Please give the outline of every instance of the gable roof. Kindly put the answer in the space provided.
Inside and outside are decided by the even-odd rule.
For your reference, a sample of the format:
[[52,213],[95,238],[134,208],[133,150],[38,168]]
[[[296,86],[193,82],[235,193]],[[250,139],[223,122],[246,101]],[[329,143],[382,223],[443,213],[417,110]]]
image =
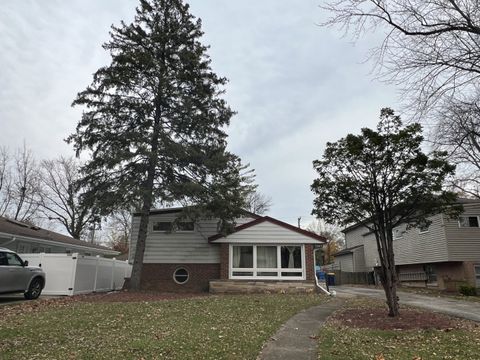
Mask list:
[[346,248],[335,253],[333,256],[340,256],[352,253],[355,249],[363,247],[365,245],[361,244],[363,245],[358,245],[348,248]]
[[233,229],[233,232],[227,235],[219,234],[214,235],[209,237],[207,241],[212,242],[219,239],[228,237],[230,235],[249,228],[264,222],[269,222],[287,229],[301,234],[321,242],[325,242],[326,238],[309,231],[296,227],[292,225],[276,219],[272,218],[268,216],[259,216],[254,220],[238,226]]
[[16,236],[29,238],[32,240],[38,239],[39,240],[45,240],[59,243],[60,244],[88,248],[112,255],[118,254],[118,252],[100,245],[93,244],[58,233],[35,226],[30,225],[26,223],[15,220],[13,220],[0,216],[0,234],[6,234],[12,236]]

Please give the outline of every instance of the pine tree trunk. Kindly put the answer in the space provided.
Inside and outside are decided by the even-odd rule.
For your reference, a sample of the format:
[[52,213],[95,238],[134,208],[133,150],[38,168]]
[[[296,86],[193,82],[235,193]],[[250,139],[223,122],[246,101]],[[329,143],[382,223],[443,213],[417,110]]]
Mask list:
[[147,176],[143,190],[143,202],[140,221],[139,231],[135,248],[135,253],[131,276],[130,279],[129,289],[137,291],[141,289],[141,280],[143,265],[143,261],[147,235],[150,211],[153,203],[153,192],[156,168],[158,147],[159,143],[160,121],[161,115],[160,106],[158,103],[155,117],[151,142],[151,151],[148,165]]

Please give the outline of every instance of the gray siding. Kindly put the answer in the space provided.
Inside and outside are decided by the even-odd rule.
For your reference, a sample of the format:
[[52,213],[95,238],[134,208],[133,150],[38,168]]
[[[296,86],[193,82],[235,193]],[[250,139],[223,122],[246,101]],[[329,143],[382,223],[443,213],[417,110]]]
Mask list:
[[352,253],[348,253],[340,256],[335,257],[334,263],[336,264],[335,269],[338,270],[346,272],[352,272],[354,271],[353,266],[353,255]]
[[[444,222],[444,216],[440,214],[429,218],[432,222],[429,228],[428,232],[421,234],[418,228],[411,228],[407,231],[405,225],[399,227],[403,233],[402,237],[394,240],[394,247],[395,261],[397,265],[407,264],[440,262],[449,260],[449,253],[447,245],[447,240]],[[361,227],[348,232],[345,236],[346,240],[346,247],[350,247],[363,244],[366,270],[368,270],[380,263],[374,234],[369,232],[367,228]]]
[[[451,261],[480,261],[480,228],[460,228],[457,220],[448,218],[447,216],[444,216],[445,230],[447,235],[449,259]],[[464,204],[464,212],[462,215],[480,216],[480,204]]]
[[[208,243],[208,237],[217,234],[217,220],[213,219],[198,220],[195,225],[195,232],[174,232],[170,233],[160,232],[153,232],[152,227],[153,223],[157,221],[174,221],[179,213],[170,213],[168,214],[158,214],[150,216],[144,258],[144,263],[220,263],[220,246]],[[133,217],[132,232],[130,246],[129,258],[131,262],[134,256],[136,243],[138,236],[140,217]],[[252,218],[243,218],[237,220],[237,224],[241,224],[253,220]]]

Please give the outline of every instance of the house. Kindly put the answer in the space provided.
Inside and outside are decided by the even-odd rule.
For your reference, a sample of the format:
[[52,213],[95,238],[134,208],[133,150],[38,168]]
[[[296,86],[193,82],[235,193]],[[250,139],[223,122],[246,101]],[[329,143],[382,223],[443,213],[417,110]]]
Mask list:
[[22,253],[78,253],[84,255],[116,256],[120,253],[103,246],[98,245],[75,239],[71,237],[22,222],[10,219],[4,217],[0,217],[0,247],[7,248],[21,254]]
[[[217,292],[270,291],[283,290],[314,291],[314,250],[325,242],[325,238],[270,217],[246,213],[244,217],[237,219],[233,232],[226,236],[219,234],[217,228],[218,219],[179,220],[175,221],[182,213],[182,208],[156,209],[150,212],[142,276],[142,288],[160,290],[170,292],[189,292],[206,291]],[[133,261],[141,214],[133,214],[132,237],[130,244],[130,261]]]
[[[480,200],[460,199],[459,201],[464,207],[464,211],[459,219],[453,219],[444,214],[438,214],[430,217],[431,224],[427,227],[409,228],[404,224],[394,229],[393,242],[395,258],[399,279],[402,283],[417,286],[431,286],[443,290],[456,290],[460,284],[465,284],[480,287]],[[361,224],[356,224],[343,230],[345,237],[346,248],[335,254],[335,269],[349,273],[372,272],[380,263],[374,234]]]

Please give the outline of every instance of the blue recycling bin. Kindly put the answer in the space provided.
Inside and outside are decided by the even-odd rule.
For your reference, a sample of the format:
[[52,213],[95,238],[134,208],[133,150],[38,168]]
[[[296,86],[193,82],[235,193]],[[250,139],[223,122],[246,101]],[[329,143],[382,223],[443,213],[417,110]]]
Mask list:
[[327,273],[327,280],[328,286],[334,286],[335,284],[335,274],[333,273]]
[[316,273],[317,279],[320,281],[325,281],[325,272],[321,271],[322,270],[317,270]]

